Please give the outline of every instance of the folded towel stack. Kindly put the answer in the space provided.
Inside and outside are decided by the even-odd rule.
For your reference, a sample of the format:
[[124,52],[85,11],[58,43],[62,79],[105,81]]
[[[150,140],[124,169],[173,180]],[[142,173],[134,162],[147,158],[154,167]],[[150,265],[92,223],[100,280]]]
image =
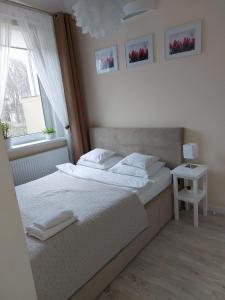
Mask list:
[[44,241],[55,235],[59,232],[63,230],[65,228],[78,220],[78,216],[74,216],[73,211],[67,210],[55,210],[42,215],[40,218],[35,220],[32,226],[30,226],[26,227],[27,234],[31,236],[35,237],[40,240]]

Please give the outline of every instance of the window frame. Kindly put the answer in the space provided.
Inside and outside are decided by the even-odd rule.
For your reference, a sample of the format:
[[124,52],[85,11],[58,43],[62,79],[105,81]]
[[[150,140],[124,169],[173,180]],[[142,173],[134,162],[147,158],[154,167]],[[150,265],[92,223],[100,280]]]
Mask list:
[[[57,122],[50,104],[46,94],[44,90],[38,77],[37,75],[38,84],[42,106],[43,113],[44,117],[45,127],[49,127],[56,128],[56,140],[58,136],[57,131],[59,124],[56,124]],[[15,147],[22,145],[35,143],[39,141],[45,141],[44,133],[40,132],[36,132],[38,133],[33,133],[19,136],[11,137],[10,137],[12,148]],[[28,51],[28,49],[19,47],[11,46],[9,48],[16,49],[25,50],[23,51]],[[60,135],[62,137],[63,137],[61,133]]]

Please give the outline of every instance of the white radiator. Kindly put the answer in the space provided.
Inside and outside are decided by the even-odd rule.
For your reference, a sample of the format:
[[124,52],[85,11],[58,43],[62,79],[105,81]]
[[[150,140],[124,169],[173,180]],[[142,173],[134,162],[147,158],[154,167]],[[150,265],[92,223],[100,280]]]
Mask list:
[[23,184],[36,179],[40,178],[56,171],[56,165],[64,163],[69,162],[68,151],[67,147],[63,147],[61,148],[48,151],[38,154],[23,158],[15,160],[10,162],[15,185]]

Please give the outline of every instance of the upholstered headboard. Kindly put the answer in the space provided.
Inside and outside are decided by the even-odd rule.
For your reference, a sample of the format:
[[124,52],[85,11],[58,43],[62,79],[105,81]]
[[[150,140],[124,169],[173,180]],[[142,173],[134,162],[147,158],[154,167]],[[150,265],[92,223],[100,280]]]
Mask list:
[[127,155],[133,152],[138,152],[146,154],[150,154],[159,156],[161,160],[166,161],[168,167],[173,168],[182,163],[183,159],[182,155],[183,135],[183,128],[113,128],[95,127],[90,129],[91,145],[92,149],[97,147],[109,149],[123,155]]

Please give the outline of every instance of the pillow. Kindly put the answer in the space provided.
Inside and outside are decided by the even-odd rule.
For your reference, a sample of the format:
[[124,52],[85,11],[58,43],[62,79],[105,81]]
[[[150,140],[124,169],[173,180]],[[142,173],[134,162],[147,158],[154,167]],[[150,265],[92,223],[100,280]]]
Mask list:
[[124,157],[115,155],[107,159],[102,163],[96,163],[85,160],[81,158],[79,160],[77,163],[77,165],[80,165],[88,167],[97,169],[106,170],[112,167],[117,164],[117,163],[123,159],[123,158]]
[[95,163],[101,163],[110,157],[113,157],[111,156],[115,155],[115,151],[114,153],[113,151],[100,148],[95,148],[95,149],[81,156],[82,159],[85,160]]
[[147,178],[153,176],[164,166],[165,166],[165,162],[163,162],[159,161],[152,164],[147,170],[136,167],[126,165],[122,164],[122,161],[121,161],[111,168],[109,170],[110,172],[119,174],[124,175],[128,175],[132,176],[139,177]]
[[133,153],[125,157],[121,162],[122,164],[131,166],[136,167],[143,169],[147,169],[155,162],[159,160],[159,158],[155,156],[141,154],[139,153]]

